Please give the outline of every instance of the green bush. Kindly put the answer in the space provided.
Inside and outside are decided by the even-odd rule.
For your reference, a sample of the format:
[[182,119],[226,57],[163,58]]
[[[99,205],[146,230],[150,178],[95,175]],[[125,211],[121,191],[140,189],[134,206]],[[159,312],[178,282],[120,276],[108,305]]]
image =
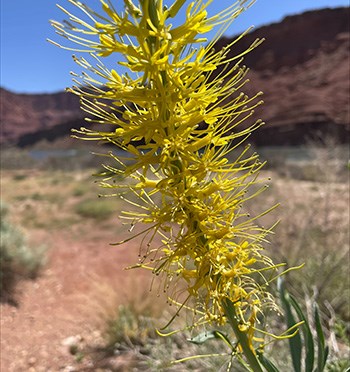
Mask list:
[[25,237],[19,229],[8,221],[8,209],[4,204],[0,204],[0,211],[1,215],[0,224],[0,298],[2,299],[11,297],[15,285],[18,280],[22,278],[28,278],[32,279],[36,277],[44,261],[44,249],[32,249],[26,244]]
[[153,339],[157,337],[155,332],[154,319],[151,317],[144,314],[138,314],[133,306],[123,306],[121,305],[118,310],[118,314],[115,318],[107,319],[106,336],[108,347],[113,347],[117,344],[126,344],[131,343],[134,345],[144,345],[149,339]]
[[335,360],[331,362],[327,365],[326,371],[329,372],[349,372],[350,368],[350,362],[348,358],[343,358],[341,359]]
[[80,202],[75,206],[75,210],[78,214],[82,216],[82,217],[93,218],[97,220],[103,220],[109,218],[116,210],[115,204],[107,199],[88,199]]
[[[156,332],[156,324],[166,324],[166,316],[160,316],[155,314],[155,310],[151,308],[151,304],[142,309],[140,309],[132,303],[119,306],[118,311],[114,316],[106,320],[106,327],[104,335],[106,342],[106,358],[123,353],[132,352],[133,356],[128,367],[132,370],[166,371],[173,372],[188,370],[215,372],[219,370],[226,370],[227,362],[228,350],[219,343],[215,343],[210,341],[204,345],[198,345],[194,343],[189,343],[189,340],[192,336],[190,332],[176,333],[168,337],[161,337]],[[172,364],[175,360],[200,354],[210,354],[223,353],[223,355],[212,358],[201,358],[190,360],[185,363]],[[237,363],[232,366],[235,372],[244,372]],[[178,320],[184,328],[183,320],[179,319]]]

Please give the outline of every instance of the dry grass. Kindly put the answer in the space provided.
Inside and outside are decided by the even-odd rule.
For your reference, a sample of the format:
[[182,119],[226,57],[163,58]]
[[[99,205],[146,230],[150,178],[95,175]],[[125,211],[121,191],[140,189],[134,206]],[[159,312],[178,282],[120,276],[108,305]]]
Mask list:
[[81,225],[85,217],[99,218],[106,222],[118,208],[119,203],[117,199],[110,199],[98,198],[97,194],[101,191],[91,175],[95,171],[87,169],[83,171],[75,172],[32,170],[17,170],[13,171],[3,170],[1,180],[2,199],[9,205],[12,220],[26,229],[39,229],[54,230]]
[[[290,266],[306,263],[304,268],[288,276],[289,289],[301,300],[315,299],[321,307],[325,321],[330,324],[329,333],[332,344],[332,357],[340,359],[347,347],[350,326],[349,239],[349,186],[344,154],[334,158],[335,153],[324,147],[313,146],[314,159],[312,163],[295,168],[290,174],[287,169],[272,169],[262,172],[263,177],[271,177],[270,189],[248,206],[251,215],[256,214],[278,202],[282,205],[271,215],[258,222],[267,226],[280,219],[267,251],[278,262],[284,261]],[[90,175],[95,171],[90,169],[75,171],[20,169],[2,171],[2,198],[10,207],[12,222],[21,226],[28,232],[33,230],[58,231],[69,231],[78,239],[86,233],[96,232],[96,239],[103,239],[103,232],[115,229],[115,217],[121,206],[119,199],[108,199],[108,208],[105,199],[97,199],[97,195],[101,190]],[[121,345],[132,350],[140,368],[159,370],[171,360],[198,352],[196,348],[186,343],[186,335],[176,337],[172,341],[156,338],[151,330],[151,318],[160,318],[165,308],[148,293],[148,287],[139,282],[126,280],[121,283],[106,283],[94,278],[89,301],[99,320],[99,327],[103,332],[105,346],[120,345],[113,350],[119,350]],[[217,364],[212,365],[207,361],[201,361],[191,367],[205,370],[219,370],[225,362],[221,359]],[[283,349],[276,345],[274,349],[283,354]],[[219,350],[214,346],[209,344],[209,350]],[[121,230],[116,230],[116,240],[120,240],[118,234]],[[94,205],[89,207],[92,199]]]

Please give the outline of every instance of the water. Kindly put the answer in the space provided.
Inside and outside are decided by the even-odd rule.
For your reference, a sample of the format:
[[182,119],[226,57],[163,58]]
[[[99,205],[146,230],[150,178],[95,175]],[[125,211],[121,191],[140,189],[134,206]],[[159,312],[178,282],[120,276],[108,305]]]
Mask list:
[[30,150],[28,153],[31,158],[35,160],[41,161],[46,160],[49,158],[63,158],[67,157],[68,158],[76,156],[78,154],[78,150],[76,149],[51,149],[43,150],[33,149],[35,150]]
[[[314,156],[310,147],[300,146],[269,146],[265,147],[260,147],[256,149],[262,159],[273,159],[280,158],[288,162],[294,163],[303,162],[308,162],[312,160]],[[35,149],[29,151],[29,155],[33,160],[42,161],[51,158],[72,158],[81,155],[91,155],[91,152],[87,150],[77,149]],[[337,146],[346,159],[349,155],[349,150],[348,146]],[[118,156],[127,157],[130,155],[121,149],[113,149],[113,152]],[[110,148],[108,149],[104,149],[100,152],[107,152],[111,150]]]
[[267,159],[279,157],[282,157],[284,160],[292,162],[299,162],[308,161],[312,159],[312,154],[310,148],[304,147],[300,147],[278,146],[270,146],[266,147],[261,147],[256,150],[261,156],[262,158]]

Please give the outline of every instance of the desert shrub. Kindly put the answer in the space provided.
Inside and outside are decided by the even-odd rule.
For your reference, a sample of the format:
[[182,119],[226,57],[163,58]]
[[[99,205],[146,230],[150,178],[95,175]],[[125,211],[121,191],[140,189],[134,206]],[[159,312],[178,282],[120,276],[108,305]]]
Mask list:
[[[346,244],[346,233],[343,231],[337,231],[338,237],[334,231],[325,232],[314,226],[305,226],[304,229],[300,229],[297,236],[294,237],[299,241],[295,245],[300,253],[296,256],[288,251],[286,246],[283,247],[284,257],[287,262],[291,265],[305,261],[305,267],[297,273],[290,274],[290,284],[294,287],[294,291],[298,292],[302,298],[306,294],[309,296],[314,297],[322,304],[329,302],[339,316],[348,321],[350,320],[350,314],[349,301],[350,291],[348,277],[348,254]],[[316,222],[309,220],[312,225]]]
[[308,141],[308,149],[310,153],[311,163],[308,169],[304,172],[306,179],[312,180],[328,184],[338,182],[347,182],[349,173],[348,174],[347,163],[349,159],[349,147],[346,145],[340,145],[336,138],[329,135],[325,136],[319,133],[319,137]]
[[1,169],[8,169],[12,170],[17,169],[30,169],[36,166],[38,162],[31,158],[28,151],[24,150],[21,150],[17,148],[1,148],[1,154],[0,158],[1,162]]
[[36,249],[31,248],[26,244],[25,237],[18,227],[10,223],[8,219],[8,207],[1,202],[0,241],[0,298],[3,299],[11,296],[15,285],[18,280],[22,278],[28,278],[32,279],[36,277],[44,262],[45,252],[44,248]]
[[[106,358],[118,356],[123,353],[131,353],[131,362],[135,370],[150,370],[183,371],[188,370],[203,371],[229,371],[242,372],[247,370],[233,360],[231,365],[226,361],[231,351],[219,337],[211,337],[212,333],[208,329],[180,332],[164,337],[159,337],[153,328],[162,323],[162,318],[166,323],[167,316],[164,311],[162,316],[157,316],[152,306],[144,307],[131,302],[119,307],[115,317],[107,318],[105,334],[109,353]],[[309,300],[305,302],[307,311],[303,314],[307,322],[307,326],[311,333],[307,337],[311,337],[306,340],[304,330],[300,330],[301,336],[299,350],[310,359],[310,342],[313,346],[314,362],[316,366],[320,357],[318,353],[320,333],[326,332],[326,328],[316,321],[314,314],[316,304]],[[283,371],[293,371],[292,353],[289,349],[288,343],[277,343],[266,347],[265,354]],[[349,361],[345,353],[331,354],[326,364],[326,372],[345,372],[349,366]],[[280,293],[279,298],[284,304],[288,303],[289,309],[293,314],[293,324],[300,319],[300,313],[295,312],[299,305],[292,305],[289,294],[285,291]],[[270,324],[276,323],[276,327],[281,331],[287,329],[291,320],[287,316],[282,318],[275,315],[275,319]],[[232,331],[227,326],[215,328],[223,335],[230,335]],[[176,329],[180,327],[185,328],[184,319],[177,319]],[[327,339],[325,346],[329,344],[328,332],[324,335]]]
[[279,175],[297,180],[305,180],[324,183],[337,182],[346,182],[349,174],[348,162],[349,156],[349,150],[348,146],[340,144],[334,137],[320,133],[318,138],[309,139],[305,145],[298,147],[276,146],[271,146],[259,148],[258,151],[261,155],[261,159],[267,162],[264,168],[276,171]]
[[327,302],[332,306],[337,316],[346,321],[350,320],[349,250],[349,232],[348,228],[349,218],[349,185],[345,177],[348,172],[345,165],[348,157],[348,151],[344,146],[340,146],[334,138],[327,136],[321,136],[318,140],[314,139],[309,141],[304,152],[308,160],[295,164],[295,172],[284,174],[287,178],[277,180],[274,191],[276,199],[281,202],[282,206],[279,210],[281,222],[276,231],[276,235],[273,241],[275,247],[274,254],[291,266],[305,262],[304,268],[290,275],[290,285],[296,295],[299,291],[300,298],[309,297],[314,297],[321,306]]
[[90,190],[89,187],[86,186],[82,184],[78,184],[73,190],[73,196],[78,197],[82,196],[88,192]]
[[109,199],[100,198],[98,199],[91,199],[83,200],[77,204],[76,203],[75,209],[76,213],[83,217],[92,218],[97,220],[101,220],[109,218],[116,210],[115,203],[111,203]]
[[156,338],[156,334],[152,317],[148,313],[142,314],[137,312],[135,307],[131,305],[126,305],[128,306],[121,305],[115,318],[109,319],[107,320],[106,335],[107,343],[110,348],[118,344],[123,344],[142,345],[146,343],[148,339]]
[[342,359],[335,360],[329,363],[326,368],[326,372],[349,372],[350,368],[350,363],[348,358],[340,358]]
[[13,181],[22,181],[28,178],[28,175],[23,173],[17,173],[19,174],[15,174],[13,177]]
[[[286,262],[289,268],[304,263],[304,267],[299,270],[290,272],[286,277],[289,290],[305,308],[306,301],[315,301],[319,304],[323,321],[327,329],[327,337],[330,341],[330,363],[327,370],[332,371],[346,371],[343,367],[349,349],[350,323],[349,238],[349,183],[345,179],[346,171],[346,151],[330,140],[323,143],[316,143],[307,147],[311,158],[306,162],[295,162],[295,168],[275,169],[270,173],[272,177],[273,195],[269,196],[267,200],[261,203],[281,202],[281,206],[276,211],[281,221],[275,229],[275,234],[271,239],[273,247],[272,256],[275,261]],[[251,215],[262,206],[252,204],[249,211]],[[265,226],[271,223],[266,217],[261,219],[260,224]],[[345,359],[342,363],[336,364],[341,358]],[[281,350],[280,355],[286,355],[285,351]]]
[[[347,218],[341,208],[340,202],[336,203],[333,196],[326,193],[322,198],[313,198],[305,199],[304,208],[297,204],[293,204],[293,195],[289,194],[291,202],[286,201],[282,222],[274,239],[275,249],[275,254],[280,257],[291,266],[305,262],[305,266],[297,272],[291,273],[290,278],[290,284],[294,290],[295,294],[299,293],[300,298],[306,296],[313,297],[321,304],[330,303],[334,310],[342,319],[350,321],[350,305],[349,300],[350,296],[348,238]],[[320,192],[326,191],[321,188]]]
[[[157,316],[151,302],[148,301],[149,306],[140,306],[132,302],[126,304],[119,307],[114,317],[106,319],[106,328],[105,332],[106,346],[110,356],[117,355],[124,353],[132,352],[132,365],[139,370],[164,370],[168,371],[201,370],[211,371],[226,370],[228,350],[223,347],[221,343],[214,340],[209,340],[206,344],[198,345],[188,341],[194,335],[189,332],[177,333],[168,337],[160,337],[156,332],[156,325],[162,324],[162,318],[166,324],[166,315],[161,316]],[[172,364],[175,360],[200,354],[217,354],[222,353],[221,357],[211,358],[202,358],[190,360],[185,363]],[[240,372],[244,370],[236,363],[233,370]]]

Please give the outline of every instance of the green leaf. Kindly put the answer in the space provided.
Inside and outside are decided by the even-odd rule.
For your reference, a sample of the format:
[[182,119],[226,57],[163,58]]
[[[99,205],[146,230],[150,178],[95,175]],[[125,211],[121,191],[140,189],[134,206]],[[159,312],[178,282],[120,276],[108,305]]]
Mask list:
[[324,368],[326,365],[329,353],[329,347],[327,346],[325,347],[324,358]]
[[[284,282],[282,278],[278,280],[278,288],[280,296],[281,301],[285,311],[285,316],[287,327],[288,329],[297,323],[293,314],[289,295],[286,291],[284,286]],[[293,366],[295,372],[301,372],[301,368],[302,348],[303,347],[301,338],[299,332],[295,336],[289,339],[289,343],[292,360]]]
[[202,344],[208,340],[216,338],[215,331],[209,331],[211,332],[205,331],[192,338],[186,340],[194,344]]
[[258,358],[260,362],[266,370],[268,372],[279,372],[278,368],[274,365],[272,361],[271,361],[267,358],[261,353],[258,353]]
[[216,330],[212,331],[206,331],[201,333],[193,338],[186,340],[197,345],[202,344],[211,339],[219,339],[223,341],[232,349],[233,349],[233,347],[230,341],[226,335],[219,331]]
[[216,338],[223,340],[233,351],[234,347],[231,342],[226,335],[219,331],[213,331],[215,334]]
[[314,364],[314,355],[315,349],[314,342],[311,330],[308,321],[296,300],[292,295],[289,295],[291,304],[295,310],[300,320],[305,322],[301,327],[302,332],[304,337],[305,355],[305,372],[312,372]]
[[328,347],[325,346],[325,339],[321,322],[319,314],[319,312],[317,304],[315,302],[314,307],[314,316],[317,335],[318,349],[318,363],[317,370],[318,372],[322,372],[324,369],[328,356],[328,351],[329,353]]

